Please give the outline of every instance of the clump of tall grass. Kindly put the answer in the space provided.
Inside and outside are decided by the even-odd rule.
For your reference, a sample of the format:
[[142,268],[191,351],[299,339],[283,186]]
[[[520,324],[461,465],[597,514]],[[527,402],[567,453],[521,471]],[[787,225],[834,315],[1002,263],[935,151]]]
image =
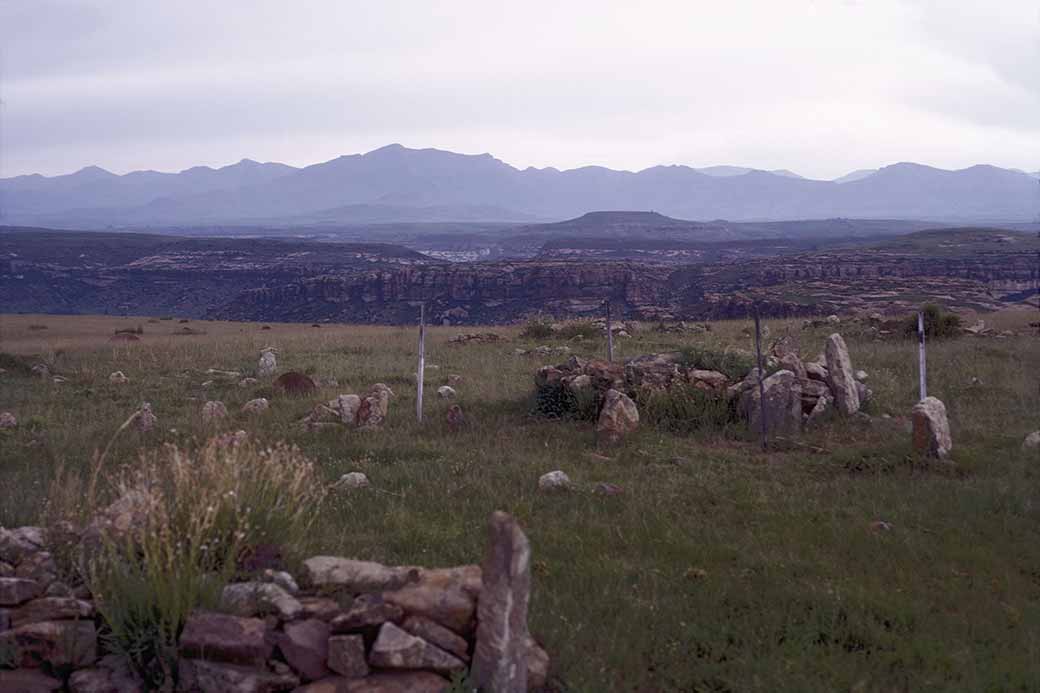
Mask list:
[[640,413],[641,422],[656,429],[680,433],[689,433],[697,431],[723,431],[738,421],[735,402],[730,401],[721,393],[701,389],[689,384],[677,383],[664,390],[646,389],[635,392],[635,400]]
[[523,327],[520,332],[520,337],[526,339],[542,340],[552,338],[555,334],[553,328],[553,322],[551,318],[543,315],[538,315],[530,318],[525,322]]
[[[114,478],[83,480],[69,486],[83,491],[87,500],[99,498],[98,484],[105,484],[120,510],[100,510],[95,546],[80,565],[105,624],[105,642],[109,649],[125,656],[149,686],[159,687],[176,679],[176,643],[186,618],[194,608],[214,608],[224,585],[235,575],[241,558],[257,547],[276,547],[287,556],[299,555],[307,547],[310,530],[320,511],[326,491],[312,463],[295,447],[282,444],[267,448],[247,442],[233,445],[217,437],[194,451],[171,446],[142,456],[139,466],[116,473]],[[55,494],[49,515],[54,522],[69,503],[68,494]],[[83,514],[67,513],[70,521],[85,522]],[[129,513],[130,523],[117,521],[113,515]]]
[[732,381],[742,380],[755,366],[755,362],[752,356],[729,350],[723,351],[714,350],[698,346],[690,346],[681,350],[680,365],[686,368],[717,371],[724,374]]

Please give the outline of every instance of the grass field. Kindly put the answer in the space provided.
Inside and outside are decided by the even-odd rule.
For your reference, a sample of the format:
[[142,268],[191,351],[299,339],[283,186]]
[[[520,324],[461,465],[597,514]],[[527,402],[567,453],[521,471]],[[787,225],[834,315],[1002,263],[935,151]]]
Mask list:
[[[308,550],[395,563],[446,565],[480,560],[487,514],[501,508],[518,516],[533,543],[535,576],[531,626],[552,656],[554,686],[569,691],[1040,691],[1040,458],[1019,448],[1024,436],[1040,426],[1040,341],[1034,336],[994,339],[962,338],[929,346],[930,392],[947,402],[954,439],[952,465],[912,459],[905,418],[917,397],[916,343],[872,341],[852,325],[839,327],[875,394],[870,421],[833,421],[795,443],[763,454],[747,433],[737,430],[681,436],[644,429],[598,460],[591,426],[529,417],[535,369],[564,359],[513,355],[514,348],[535,345],[518,337],[519,328],[490,328],[509,338],[503,343],[458,345],[447,341],[459,328],[432,328],[427,340],[426,423],[415,422],[415,332],[414,328],[280,325],[190,322],[201,335],[172,335],[185,324],[143,318],[0,315],[0,352],[4,352],[0,382],[0,411],[14,411],[21,426],[0,436],[0,525],[36,523],[57,469],[88,471],[93,456],[141,401],[151,401],[160,425],[149,435],[128,431],[115,440],[105,467],[136,464],[139,449],[203,439],[214,432],[243,429],[265,441],[288,440],[316,460],[330,484],[346,471],[364,471],[374,488],[332,495]],[[209,367],[255,373],[260,347],[277,346],[279,366],[339,381],[309,400],[274,398],[268,413],[254,417],[238,412],[245,400],[271,394],[267,384],[243,388],[205,373]],[[384,430],[307,432],[294,424],[317,402],[376,383],[385,382],[396,392]],[[746,323],[729,322],[706,334],[683,336],[643,331],[617,345],[622,357],[684,346],[751,349]],[[463,376],[456,388],[469,425],[457,435],[448,430],[435,390],[451,373]],[[811,359],[830,331],[773,321],[770,336],[790,332]],[[544,495],[535,490],[538,476],[553,469],[565,470],[580,488],[571,494]],[[199,412],[207,399],[223,400],[232,416],[218,430],[206,427]],[[1024,334],[1035,313],[1007,313],[986,320]],[[41,362],[68,380],[59,384],[20,372],[19,365]],[[108,343],[114,330],[142,325],[144,334],[137,344]],[[623,486],[620,496],[601,496],[589,492],[601,480]],[[602,344],[569,341],[577,354],[596,355]],[[109,384],[108,375],[119,369],[131,379],[126,385]]]

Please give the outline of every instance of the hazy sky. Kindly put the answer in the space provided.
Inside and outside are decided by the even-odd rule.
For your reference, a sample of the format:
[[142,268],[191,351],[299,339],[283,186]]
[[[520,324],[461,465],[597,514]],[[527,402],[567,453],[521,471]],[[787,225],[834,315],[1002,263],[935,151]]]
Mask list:
[[753,1],[473,0],[284,0],[278,1],[0,0],[0,94],[2,114],[0,177],[32,172],[64,173],[92,163],[120,173],[139,168],[178,170],[195,164],[224,165],[245,157],[304,165],[392,143],[493,155],[518,167],[599,165],[635,169],[661,163],[789,168],[810,177],[833,178],[850,170],[912,160],[952,169],[981,162],[1040,170],[1040,4],[1035,0],[773,0]]

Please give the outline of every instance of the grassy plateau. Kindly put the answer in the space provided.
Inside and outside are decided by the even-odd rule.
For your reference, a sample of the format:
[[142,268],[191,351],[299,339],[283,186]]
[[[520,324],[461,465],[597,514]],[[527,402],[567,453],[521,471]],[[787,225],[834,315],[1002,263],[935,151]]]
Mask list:
[[[475,329],[439,327],[428,330],[425,422],[416,422],[416,328],[227,323],[91,316],[0,315],[0,410],[15,413],[20,426],[0,433],[0,525],[40,523],[58,474],[91,475],[95,455],[143,400],[151,403],[159,424],[148,434],[129,428],[115,438],[102,470],[106,479],[168,442],[189,449],[217,433],[242,429],[266,444],[286,441],[299,447],[330,485],[346,472],[363,471],[373,482],[369,489],[331,492],[302,552],[330,553],[396,564],[449,565],[481,560],[487,516],[498,508],[518,516],[535,552],[531,628],[553,658],[552,687],[565,691],[1040,691],[1040,453],[1020,449],[1026,434],[1040,427],[1040,340],[1026,325],[1036,313],[1012,312],[984,317],[994,328],[1018,330],[1015,338],[955,338],[929,344],[929,391],[947,404],[954,441],[951,463],[913,458],[907,416],[917,397],[917,346],[915,340],[875,340],[857,323],[801,330],[800,322],[769,321],[770,339],[788,333],[812,359],[833,330],[846,336],[855,368],[867,370],[874,395],[866,419],[835,420],[764,452],[741,426],[678,434],[644,427],[616,449],[597,450],[591,424],[532,417],[533,372],[567,356],[514,355],[515,348],[565,344],[582,357],[602,355],[603,339],[540,341],[520,338],[520,327],[485,328],[506,338],[500,343],[450,343],[451,336]],[[393,388],[389,419],[380,431],[334,429],[309,432],[296,423],[317,403],[343,393],[361,393],[378,381]],[[645,327],[616,342],[619,358],[680,348],[753,349],[748,322],[717,322],[709,333],[668,334]],[[303,400],[277,396],[266,380],[247,386],[205,371],[217,368],[255,377],[261,347],[277,347],[279,371],[296,370],[339,383]],[[450,431],[436,389],[452,376],[467,421],[461,432]],[[540,474],[563,469],[577,485],[570,493],[546,494],[536,490]],[[217,427],[203,422],[200,409],[207,400],[223,400],[231,415]],[[269,411],[256,416],[239,411],[243,403],[259,395],[272,399]],[[109,342],[115,330],[138,327],[143,331],[138,342]],[[606,497],[592,492],[597,481],[618,484],[623,493]],[[35,363],[46,363],[62,383],[27,372]],[[130,382],[110,384],[109,374],[120,369]],[[201,334],[174,334],[186,326]]]

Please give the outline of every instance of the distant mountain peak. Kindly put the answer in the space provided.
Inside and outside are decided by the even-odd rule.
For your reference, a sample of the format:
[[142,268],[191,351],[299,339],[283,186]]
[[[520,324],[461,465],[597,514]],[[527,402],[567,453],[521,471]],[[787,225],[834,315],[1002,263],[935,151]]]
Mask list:
[[118,177],[113,173],[95,165],[91,165],[82,168],[70,175],[80,178],[90,179],[109,178],[113,178]]

